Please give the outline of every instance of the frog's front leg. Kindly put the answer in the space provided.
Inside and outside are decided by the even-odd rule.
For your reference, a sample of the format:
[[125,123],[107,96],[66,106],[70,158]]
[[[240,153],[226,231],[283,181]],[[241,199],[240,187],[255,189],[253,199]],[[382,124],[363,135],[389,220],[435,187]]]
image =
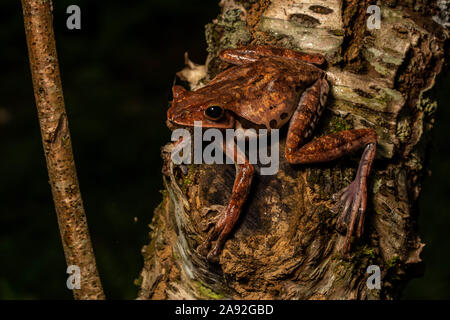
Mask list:
[[[246,157],[234,143],[230,146],[224,146],[223,150],[229,157],[233,158],[236,165],[236,175],[231,195],[228,204],[218,218],[216,223],[209,233],[205,241],[198,249],[200,253],[207,256],[208,260],[212,260],[216,259],[227,237],[230,233],[239,217],[250,190],[251,184],[255,170]],[[212,242],[216,238],[218,239],[212,249],[207,254]]]
[[289,163],[296,164],[305,164],[325,162],[334,160],[359,149],[365,147],[355,179],[350,185],[337,194],[338,206],[342,210],[337,222],[337,228],[339,232],[346,232],[345,241],[343,249],[344,253],[350,252],[351,237],[355,231],[358,238],[362,235],[365,211],[367,202],[367,179],[375,155],[377,138],[376,131],[369,129],[347,130],[320,137],[304,145],[304,141],[309,137],[324,105],[329,88],[326,80],[320,78],[311,88],[307,89],[301,98],[298,108],[292,117],[289,126],[285,152],[285,156]]

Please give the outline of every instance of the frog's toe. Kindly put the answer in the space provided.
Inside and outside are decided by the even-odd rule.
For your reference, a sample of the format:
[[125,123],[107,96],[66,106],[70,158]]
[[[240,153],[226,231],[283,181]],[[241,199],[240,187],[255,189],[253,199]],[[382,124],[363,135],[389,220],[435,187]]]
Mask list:
[[342,189],[338,192],[332,195],[332,200],[337,203],[336,204],[332,209],[333,212],[336,213],[338,212],[340,208],[342,203],[344,202],[347,195],[346,191],[348,190],[348,186]]
[[207,259],[212,262],[217,262],[219,257],[220,249],[216,244],[209,252],[207,256]]
[[209,241],[205,241],[197,247],[197,252],[202,256],[206,256],[208,254],[210,246],[210,242]]
[[340,213],[336,223],[336,228],[338,232],[345,235],[345,240],[343,249],[344,253],[350,252],[351,238],[354,233],[358,239],[361,237],[363,232],[364,218],[364,214],[366,206],[366,189],[360,185],[359,181],[355,180],[347,187],[333,197],[337,202],[334,211],[340,211]]
[[223,212],[207,220],[205,224],[207,229],[209,225],[214,224],[213,228],[209,232],[206,238],[202,244],[198,246],[198,252],[203,256],[207,256],[208,260],[214,260],[214,255],[217,256],[220,250],[220,241],[221,237],[219,236],[220,239],[217,241],[215,245],[211,251],[209,251],[212,242],[216,239],[218,235],[220,235],[224,227],[224,214]]
[[220,251],[220,247],[216,244],[211,248],[211,241],[207,238],[203,243],[198,246],[197,251],[201,256],[206,257],[208,261],[215,262],[217,262]]
[[220,216],[218,215],[213,217],[212,217],[204,221],[199,223],[200,230],[203,232],[205,232],[213,225],[217,224],[217,220],[218,221]]
[[207,231],[212,225],[216,225],[218,222],[225,208],[225,206],[219,205],[212,205],[212,206],[205,208],[202,209],[202,216],[205,217],[211,212],[214,211],[218,213],[218,214],[206,219],[199,224],[200,230],[203,232]]
[[205,216],[211,212],[216,211],[214,212],[222,213],[225,208],[225,206],[221,205],[210,205],[210,206],[202,208],[201,210],[202,216]]

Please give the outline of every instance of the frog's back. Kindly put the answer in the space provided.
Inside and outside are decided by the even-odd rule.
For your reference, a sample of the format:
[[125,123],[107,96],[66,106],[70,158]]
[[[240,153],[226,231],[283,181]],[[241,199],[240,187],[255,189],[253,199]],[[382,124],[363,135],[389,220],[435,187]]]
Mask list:
[[207,87],[223,96],[223,100],[226,105],[226,109],[230,110],[239,117],[258,125],[264,126],[268,128],[279,128],[287,122],[297,107],[299,97],[303,91],[314,83],[325,72],[315,66],[298,60],[276,57],[267,57],[251,63],[230,68],[213,79]]

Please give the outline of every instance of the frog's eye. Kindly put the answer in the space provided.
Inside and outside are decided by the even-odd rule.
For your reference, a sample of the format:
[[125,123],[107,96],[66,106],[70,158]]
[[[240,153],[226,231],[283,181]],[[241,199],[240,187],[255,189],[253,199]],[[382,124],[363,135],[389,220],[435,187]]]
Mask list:
[[212,120],[216,120],[220,119],[223,115],[224,111],[222,107],[215,105],[213,106],[211,106],[206,109],[205,112],[206,117]]

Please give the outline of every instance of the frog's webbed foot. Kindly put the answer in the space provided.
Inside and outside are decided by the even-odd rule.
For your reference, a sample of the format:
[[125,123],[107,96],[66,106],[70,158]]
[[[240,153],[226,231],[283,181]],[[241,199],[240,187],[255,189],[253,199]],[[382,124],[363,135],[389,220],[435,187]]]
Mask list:
[[346,254],[350,251],[351,239],[352,235],[355,233],[356,237],[360,238],[363,233],[364,220],[366,205],[367,190],[365,185],[362,187],[356,179],[348,186],[333,196],[333,200],[335,200],[336,204],[332,211],[337,212],[341,211],[336,224],[336,228],[338,232],[345,235],[343,253]]
[[213,250],[209,251],[212,243],[215,238],[222,228],[218,225],[220,220],[224,216],[224,212],[227,207],[220,205],[214,205],[203,209],[202,212],[205,217],[209,212],[214,211],[219,212],[215,216],[208,218],[203,222],[199,226],[201,231],[205,232],[212,226],[213,226],[203,243],[198,246],[197,250],[202,256],[206,256],[208,260],[212,261],[216,261],[220,250],[218,248],[213,252]]
[[211,225],[214,225],[207,235],[207,237],[202,244],[199,245],[197,250],[202,256],[206,256],[208,260],[212,261],[216,261],[221,249],[223,242],[216,241],[216,242],[212,249],[210,250],[212,243],[217,236],[223,231],[225,224],[225,218],[226,214],[225,211],[225,207],[220,206],[222,207],[221,213],[213,217],[208,219],[203,223],[202,223],[200,227],[202,231],[206,231]]
[[336,224],[336,228],[339,233],[345,234],[344,246],[342,250],[345,255],[349,253],[351,245],[351,238],[354,234],[358,239],[362,236],[364,229],[364,224],[365,212],[367,205],[367,177],[370,170],[371,164],[375,154],[375,144],[373,143],[367,145],[362,156],[355,180],[348,186],[343,189],[331,197],[337,202],[333,210],[335,212],[341,211]]

